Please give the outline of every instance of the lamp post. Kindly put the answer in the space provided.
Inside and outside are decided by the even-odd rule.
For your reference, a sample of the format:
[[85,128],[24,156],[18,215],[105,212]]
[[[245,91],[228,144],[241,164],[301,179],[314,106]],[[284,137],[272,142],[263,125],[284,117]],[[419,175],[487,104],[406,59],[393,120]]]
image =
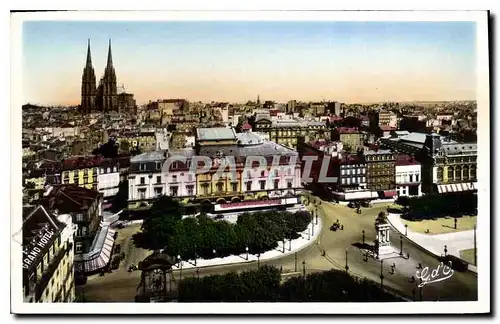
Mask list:
[[249,256],[249,250],[248,246],[245,247],[246,253],[246,259],[248,262]]
[[399,255],[402,256],[403,256],[403,238],[401,234],[400,237],[400,251]]
[[407,230],[408,226],[409,225],[405,224],[405,236],[407,236]]
[[295,272],[297,272],[298,268],[297,270],[298,267],[297,262],[298,264],[297,252],[295,252],[294,256],[295,254]]
[[454,228],[456,231],[457,227],[457,219],[455,216],[454,221]]
[[380,272],[381,288],[383,291],[383,278],[384,280],[383,271],[383,260],[381,260]]
[[474,225],[474,265],[477,266],[477,255],[476,238],[476,225]]
[[182,278],[182,260],[181,255],[176,256],[178,257],[180,266],[179,279],[181,282]]
[[364,246],[365,243],[365,230],[362,230],[362,242]]
[[304,259],[302,263],[303,267],[303,276],[305,279],[306,273],[306,263]]
[[345,267],[346,273],[347,273],[349,269],[348,262],[348,249],[346,248],[345,254],[346,258],[346,262]]
[[260,269],[260,251],[257,255],[257,261],[258,269]]

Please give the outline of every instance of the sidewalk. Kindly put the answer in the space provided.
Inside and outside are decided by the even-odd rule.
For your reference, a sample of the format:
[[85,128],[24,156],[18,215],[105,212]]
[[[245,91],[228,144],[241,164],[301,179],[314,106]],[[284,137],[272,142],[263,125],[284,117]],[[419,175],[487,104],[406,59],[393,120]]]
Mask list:
[[[322,229],[322,219],[317,217],[318,224],[316,224],[316,218],[314,218],[305,231],[301,233],[301,237],[292,241],[285,240],[285,250],[283,254],[283,242],[278,242],[278,247],[275,249],[261,254],[259,260],[262,261],[279,258],[292,254],[301,250],[315,242]],[[173,270],[177,270],[182,266],[182,269],[196,268],[230,264],[252,262],[257,261],[257,255],[249,254],[247,259],[246,252],[245,254],[228,256],[223,258],[203,259],[196,259],[196,266],[194,260],[182,261],[182,265],[179,264],[172,267]],[[311,235],[313,230],[315,235]]]
[[[406,237],[410,240],[422,247],[429,252],[437,256],[444,255],[444,246],[446,245],[448,253],[455,256],[460,257],[459,251],[466,249],[470,249],[474,248],[474,235],[473,230],[464,231],[435,235],[428,235],[414,232],[408,227]],[[402,222],[399,214],[388,214],[388,220],[392,227],[402,234],[405,235],[405,228]]]

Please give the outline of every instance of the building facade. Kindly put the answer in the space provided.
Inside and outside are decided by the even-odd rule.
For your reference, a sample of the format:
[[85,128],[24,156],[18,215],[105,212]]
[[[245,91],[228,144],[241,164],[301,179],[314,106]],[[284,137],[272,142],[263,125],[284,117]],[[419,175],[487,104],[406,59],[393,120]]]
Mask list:
[[270,140],[278,144],[284,145],[295,150],[297,146],[297,140],[299,136],[304,136],[307,141],[319,139],[331,139],[331,130],[327,127],[325,122],[310,121],[293,119],[279,120],[271,120],[271,117],[267,115],[257,115],[255,119],[254,125],[252,125],[254,131],[256,132],[269,134]]
[[58,218],[43,207],[39,205],[23,207],[23,282],[24,302],[73,302],[75,298],[75,288],[73,259],[74,255],[73,238],[73,227],[70,216]]
[[378,192],[380,197],[385,198],[391,198],[396,195],[395,188],[396,190],[395,179],[395,155],[389,150],[375,149],[377,150],[365,150],[364,154],[366,162],[366,169],[367,189]]
[[395,168],[396,184],[396,190],[398,196],[422,196],[421,180],[422,182],[421,171],[421,164],[412,157],[408,155],[397,155],[396,158]]

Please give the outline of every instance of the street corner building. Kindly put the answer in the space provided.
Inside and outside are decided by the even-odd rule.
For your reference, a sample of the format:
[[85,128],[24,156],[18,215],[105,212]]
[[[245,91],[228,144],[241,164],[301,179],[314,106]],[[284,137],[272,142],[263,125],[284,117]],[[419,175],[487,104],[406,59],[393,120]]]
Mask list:
[[22,246],[23,252],[23,296],[24,302],[72,302],[75,298],[75,290],[74,269],[73,265],[74,257],[73,239],[74,227],[71,216],[67,214],[56,215],[47,211],[43,206],[23,206],[23,225],[22,232],[23,242]]
[[69,184],[67,185],[55,185],[48,188],[44,194],[44,197],[40,200],[42,205],[48,210],[54,213],[62,213],[69,214],[74,221],[75,225],[75,255],[74,259],[75,273],[78,276],[86,276],[103,271],[108,266],[114,245],[115,236],[115,232],[109,225],[118,219],[119,215],[103,211],[103,195],[97,191]]

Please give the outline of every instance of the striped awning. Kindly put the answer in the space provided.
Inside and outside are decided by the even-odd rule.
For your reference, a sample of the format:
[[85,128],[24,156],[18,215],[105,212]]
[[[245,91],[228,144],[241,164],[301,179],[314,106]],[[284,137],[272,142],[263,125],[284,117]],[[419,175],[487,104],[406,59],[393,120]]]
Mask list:
[[448,193],[457,192],[468,191],[477,190],[477,183],[457,183],[455,184],[438,185],[438,192],[441,193]]
[[111,256],[114,243],[114,238],[115,230],[108,227],[104,227],[106,228],[101,228],[101,231],[106,231],[104,239],[101,247],[98,243],[91,252],[84,254],[81,261],[75,261],[75,270],[79,272],[90,273],[105,267],[109,262]]

